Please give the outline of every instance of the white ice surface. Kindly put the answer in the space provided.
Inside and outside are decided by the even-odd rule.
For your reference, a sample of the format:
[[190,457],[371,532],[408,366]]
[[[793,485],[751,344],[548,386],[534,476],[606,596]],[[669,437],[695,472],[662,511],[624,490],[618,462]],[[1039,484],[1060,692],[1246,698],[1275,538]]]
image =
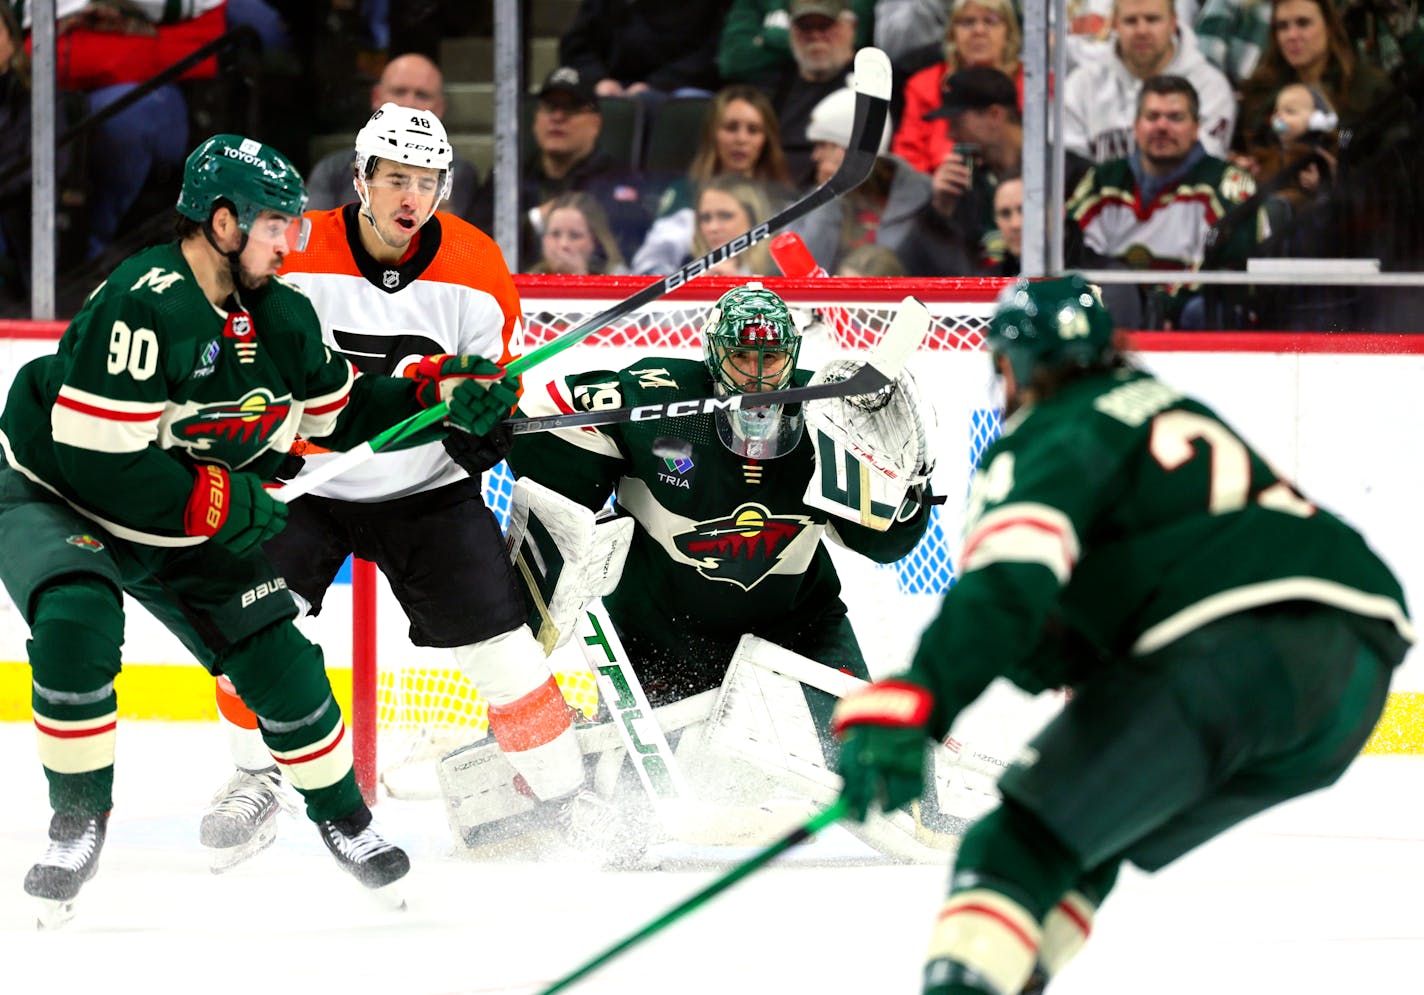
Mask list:
[[[708,870],[604,872],[581,866],[456,859],[438,803],[381,801],[377,824],[413,856],[403,914],[380,909],[335,867],[308,824],[284,815],[276,846],[226,875],[211,876],[196,835],[199,814],[227,771],[216,726],[130,723],[120,726],[117,801],[99,874],[84,889],[76,919],[58,932],[36,933],[32,906],[20,887],[26,868],[43,850],[49,807],[29,725],[0,723],[0,992],[17,995],[290,993],[344,995],[442,995],[534,992],[678,902],[714,877]],[[1373,757],[1361,759],[1335,788],[1259,816],[1153,877],[1129,870],[1099,917],[1089,948],[1049,990],[1055,995],[1290,993],[1296,995],[1424,992],[1424,758]],[[915,995],[925,941],[946,880],[944,867],[813,863],[805,857],[793,865],[768,867],[602,968],[572,991],[592,993]],[[810,853],[842,857],[858,846],[834,826]]]

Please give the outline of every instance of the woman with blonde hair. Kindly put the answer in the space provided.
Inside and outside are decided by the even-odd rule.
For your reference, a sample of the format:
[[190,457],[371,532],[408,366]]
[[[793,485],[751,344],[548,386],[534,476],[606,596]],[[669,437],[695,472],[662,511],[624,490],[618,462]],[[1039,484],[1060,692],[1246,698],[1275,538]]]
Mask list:
[[[722,174],[707,181],[700,189],[696,205],[696,226],[689,248],[679,266],[724,245],[774,214],[773,202],[764,184],[735,174]],[[711,276],[754,276],[777,275],[779,271],[771,259],[767,242],[763,241],[706,271]]]
[[601,275],[626,273],[627,269],[603,207],[591,194],[575,191],[558,195],[550,204],[541,241],[542,259],[529,272],[574,275]]
[[954,0],[944,38],[944,60],[912,74],[904,86],[904,110],[890,150],[921,172],[932,173],[952,150],[954,142],[950,121],[938,119],[925,120],[925,115],[940,107],[943,81],[951,73],[973,66],[986,66],[999,70],[1015,81],[1022,108],[1023,68],[1020,59],[1022,36],[1018,18],[1011,0]]
[[776,188],[790,188],[790,175],[782,147],[777,116],[764,92],[750,85],[735,84],[723,88],[710,101],[703,123],[701,137],[686,174],[673,181],[662,194],[658,215],[633,259],[632,271],[642,274],[665,274],[676,270],[685,254],[695,228],[693,204],[696,190],[715,176],[727,174],[753,179]]

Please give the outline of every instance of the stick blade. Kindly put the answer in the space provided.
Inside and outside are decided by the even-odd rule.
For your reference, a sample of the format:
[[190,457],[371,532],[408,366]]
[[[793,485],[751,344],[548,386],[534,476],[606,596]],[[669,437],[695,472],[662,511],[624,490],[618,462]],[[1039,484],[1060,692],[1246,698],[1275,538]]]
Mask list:
[[927,335],[932,322],[932,316],[924,304],[914,296],[906,296],[902,301],[894,318],[867,361],[890,381],[895,380],[914,352],[918,350]]
[[857,93],[863,93],[880,100],[889,101],[892,95],[892,72],[890,60],[884,51],[874,47],[867,46],[858,50],[854,59],[852,86]]

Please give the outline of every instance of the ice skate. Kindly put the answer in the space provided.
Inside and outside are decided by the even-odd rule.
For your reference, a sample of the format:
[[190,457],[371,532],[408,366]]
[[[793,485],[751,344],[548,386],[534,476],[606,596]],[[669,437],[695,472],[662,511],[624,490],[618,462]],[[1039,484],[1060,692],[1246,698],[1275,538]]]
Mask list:
[[404,909],[405,903],[396,883],[409,872],[409,858],[403,850],[385,840],[371,827],[371,812],[364,805],[343,819],[319,822],[317,826],[322,839],[341,867],[369,889],[382,904],[397,909]]
[[39,929],[56,929],[73,918],[76,899],[82,885],[94,876],[105,838],[108,814],[75,814],[55,813],[52,818],[49,830],[50,844],[41,858],[27,873],[24,882],[24,891],[40,900],[37,924]]
[[275,841],[277,813],[286,806],[284,784],[278,771],[274,768],[256,772],[238,769],[214,798],[200,825],[200,842],[212,851],[210,867],[213,873],[221,873],[252,857]]

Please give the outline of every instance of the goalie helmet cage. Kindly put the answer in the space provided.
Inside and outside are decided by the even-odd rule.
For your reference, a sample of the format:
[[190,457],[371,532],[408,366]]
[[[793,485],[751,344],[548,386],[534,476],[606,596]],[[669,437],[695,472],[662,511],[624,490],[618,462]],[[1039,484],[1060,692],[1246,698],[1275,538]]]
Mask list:
[[[951,544],[959,537],[959,514],[977,455],[997,435],[998,419],[989,364],[982,352],[984,328],[1003,280],[953,279],[760,279],[786,299],[804,332],[801,366],[811,369],[844,354],[863,358],[881,337],[906,294],[922,299],[934,319],[926,341],[908,365],[938,416],[930,447],[937,460],[933,489],[950,500],[937,508],[923,541],[903,560],[883,567],[831,545],[851,617],[876,673],[906,663],[916,637],[953,577]],[[434,759],[481,736],[486,728],[486,705],[457,669],[449,651],[411,647],[406,639],[404,618],[373,568],[359,563],[353,570],[353,740],[358,778],[367,797],[374,800],[377,780],[396,796],[432,793]],[[701,356],[701,329],[707,311],[723,292],[748,280],[706,276],[597,331],[578,346],[526,372],[523,386],[531,391],[564,374],[591,369],[615,370],[649,355]],[[526,322],[524,352],[549,341],[647,285],[646,277],[517,276]],[[597,686],[576,648],[567,645],[550,659],[557,679],[572,707],[589,716],[597,709]],[[485,476],[485,499],[504,526],[512,494],[512,478],[503,463]],[[824,320],[833,312],[844,312],[849,322]]]

